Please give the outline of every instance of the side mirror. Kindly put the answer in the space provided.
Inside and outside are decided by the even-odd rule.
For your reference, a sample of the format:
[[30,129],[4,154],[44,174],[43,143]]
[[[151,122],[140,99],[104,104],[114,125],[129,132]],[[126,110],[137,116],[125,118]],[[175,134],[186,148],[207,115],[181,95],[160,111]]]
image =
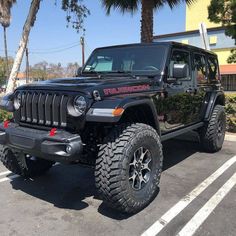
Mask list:
[[77,71],[75,76],[78,77],[81,75],[82,71],[82,67],[79,67]]
[[174,64],[173,69],[173,78],[180,79],[189,77],[188,76],[188,65],[186,64]]

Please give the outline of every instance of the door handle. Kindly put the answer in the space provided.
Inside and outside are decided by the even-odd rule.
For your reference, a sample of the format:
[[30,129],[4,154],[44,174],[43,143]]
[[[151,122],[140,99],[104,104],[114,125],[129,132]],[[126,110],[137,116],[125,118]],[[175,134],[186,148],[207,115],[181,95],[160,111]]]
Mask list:
[[186,90],[186,93],[192,93],[196,94],[197,90],[195,89],[190,88]]
[[191,88],[190,88],[186,90],[186,93],[193,93],[195,91]]

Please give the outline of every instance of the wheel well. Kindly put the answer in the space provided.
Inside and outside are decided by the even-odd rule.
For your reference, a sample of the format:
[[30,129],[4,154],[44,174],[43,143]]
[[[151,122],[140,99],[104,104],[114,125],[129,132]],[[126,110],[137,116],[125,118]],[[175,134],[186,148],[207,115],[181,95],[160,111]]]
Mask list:
[[127,108],[123,114],[121,119],[120,122],[120,123],[129,122],[134,122],[147,124],[153,127],[158,133],[159,131],[159,127],[157,127],[157,124],[156,124],[153,112],[149,105],[143,104],[142,105],[138,105],[130,107]]
[[220,95],[216,98],[215,105],[220,105],[224,106],[225,104],[225,97],[222,93],[222,95]]
[[207,105],[209,106],[209,111],[206,115],[206,119],[209,120],[216,105],[226,106],[225,105],[225,98],[224,94],[221,94],[217,96],[213,105],[212,103]]

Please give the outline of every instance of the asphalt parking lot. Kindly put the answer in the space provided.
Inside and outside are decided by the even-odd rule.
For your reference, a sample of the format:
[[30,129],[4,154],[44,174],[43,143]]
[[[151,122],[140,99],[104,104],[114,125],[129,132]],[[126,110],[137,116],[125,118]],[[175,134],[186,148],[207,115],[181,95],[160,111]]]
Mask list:
[[93,170],[75,165],[70,166],[56,165],[45,175],[33,180],[26,180],[7,172],[4,167],[0,164],[0,235],[79,235],[157,235],[217,235],[221,236],[236,235],[236,224],[235,220],[236,208],[236,156],[236,143],[226,141],[222,150],[216,154],[207,154],[200,152],[198,142],[179,140],[172,140],[164,143],[164,170],[161,178],[160,191],[157,197],[148,207],[138,214],[129,216],[117,213],[107,208],[98,197],[94,185]]

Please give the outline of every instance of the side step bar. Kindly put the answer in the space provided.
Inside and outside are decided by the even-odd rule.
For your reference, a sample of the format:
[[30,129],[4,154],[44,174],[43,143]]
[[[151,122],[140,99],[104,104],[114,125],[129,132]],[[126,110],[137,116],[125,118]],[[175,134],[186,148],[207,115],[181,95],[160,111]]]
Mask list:
[[180,129],[163,135],[161,135],[161,141],[164,141],[178,136],[188,132],[199,128],[203,126],[204,124],[204,122],[201,122],[196,124]]

